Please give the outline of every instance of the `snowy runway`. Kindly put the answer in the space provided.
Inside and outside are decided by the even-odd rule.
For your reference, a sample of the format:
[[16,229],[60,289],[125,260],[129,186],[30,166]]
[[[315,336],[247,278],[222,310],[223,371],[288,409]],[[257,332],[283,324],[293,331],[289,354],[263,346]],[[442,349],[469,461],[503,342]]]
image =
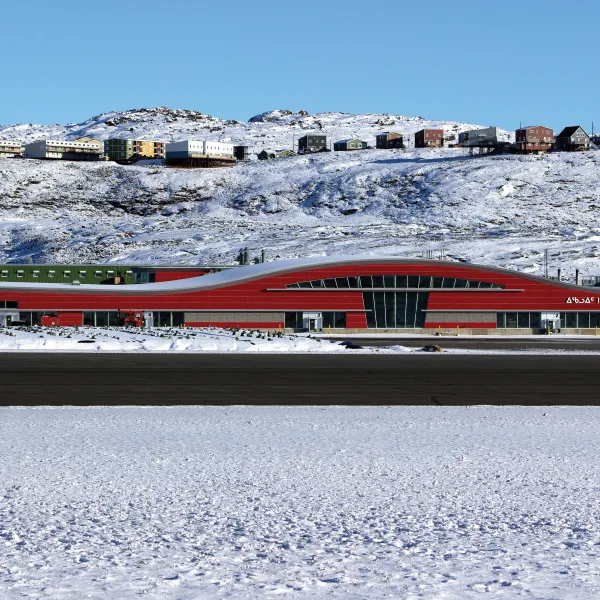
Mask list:
[[593,599],[600,595],[599,466],[600,416],[594,408],[299,407],[295,408],[181,407],[174,408],[0,409],[0,598],[133,598],[260,598],[277,595],[299,598],[400,598],[451,599],[480,598]]

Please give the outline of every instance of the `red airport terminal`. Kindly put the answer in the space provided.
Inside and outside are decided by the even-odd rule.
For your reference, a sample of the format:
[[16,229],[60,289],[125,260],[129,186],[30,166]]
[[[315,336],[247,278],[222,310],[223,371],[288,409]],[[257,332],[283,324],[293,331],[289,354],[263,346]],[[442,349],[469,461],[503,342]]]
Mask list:
[[428,333],[458,331],[462,334],[516,334],[560,332],[591,334],[600,326],[600,288],[575,285],[505,269],[434,260],[350,256],[295,259],[238,267],[122,267],[109,265],[114,276],[100,283],[87,283],[86,275],[101,266],[53,266],[44,278],[45,265],[4,265],[0,282],[0,324],[83,326],[171,326],[245,328],[288,331],[329,331],[351,333]]

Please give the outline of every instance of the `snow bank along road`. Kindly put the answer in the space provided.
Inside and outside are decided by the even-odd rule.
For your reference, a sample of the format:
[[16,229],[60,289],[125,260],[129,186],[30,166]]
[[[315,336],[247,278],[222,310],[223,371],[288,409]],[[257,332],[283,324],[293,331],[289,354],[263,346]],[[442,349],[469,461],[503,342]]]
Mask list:
[[1,409],[0,419],[0,597],[51,600],[167,598],[182,600],[273,597],[358,600],[385,597],[428,600],[511,599],[596,600],[600,595],[598,483],[600,475],[600,416],[595,409],[522,407],[235,407]]
[[136,404],[140,405],[195,404],[215,405],[270,404],[306,405],[357,404],[404,405],[417,404],[532,404],[597,404],[599,400],[597,371],[599,358],[598,354],[563,355],[515,354],[375,354],[366,354],[102,354],[0,353],[0,405],[77,405]]

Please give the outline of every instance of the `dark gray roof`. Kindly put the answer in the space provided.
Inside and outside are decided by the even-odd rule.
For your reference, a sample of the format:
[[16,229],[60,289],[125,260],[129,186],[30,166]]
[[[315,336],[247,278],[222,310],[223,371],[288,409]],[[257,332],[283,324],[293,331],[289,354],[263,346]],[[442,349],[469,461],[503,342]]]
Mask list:
[[566,127],[558,134],[557,138],[564,137],[570,137],[582,126],[569,126],[567,127]]

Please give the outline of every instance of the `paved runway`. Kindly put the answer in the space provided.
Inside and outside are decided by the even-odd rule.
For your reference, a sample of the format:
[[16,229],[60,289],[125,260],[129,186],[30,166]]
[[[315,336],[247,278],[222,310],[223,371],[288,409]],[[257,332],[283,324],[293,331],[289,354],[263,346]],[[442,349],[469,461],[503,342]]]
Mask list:
[[543,336],[516,338],[505,337],[489,338],[483,337],[479,338],[454,336],[427,336],[410,338],[386,337],[382,335],[374,337],[331,336],[330,339],[341,340],[349,340],[358,345],[367,346],[385,346],[398,345],[410,347],[421,347],[427,344],[435,344],[445,348],[478,349],[504,350],[509,349],[562,349],[596,351],[600,351],[600,337],[587,337]]
[[14,354],[2,353],[0,357],[0,405],[198,404],[442,404],[598,404],[600,397],[600,356],[566,356],[382,355],[268,355]]

